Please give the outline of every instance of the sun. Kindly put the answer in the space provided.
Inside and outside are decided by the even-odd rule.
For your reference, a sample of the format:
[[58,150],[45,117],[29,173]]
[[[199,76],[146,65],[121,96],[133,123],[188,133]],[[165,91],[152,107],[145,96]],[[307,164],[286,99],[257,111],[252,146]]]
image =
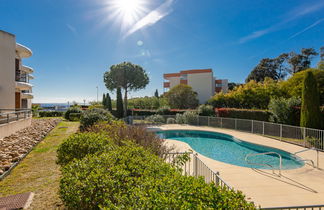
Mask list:
[[108,7],[110,11],[119,21],[121,21],[123,26],[127,25],[131,25],[135,22],[145,13],[147,0],[109,0]]

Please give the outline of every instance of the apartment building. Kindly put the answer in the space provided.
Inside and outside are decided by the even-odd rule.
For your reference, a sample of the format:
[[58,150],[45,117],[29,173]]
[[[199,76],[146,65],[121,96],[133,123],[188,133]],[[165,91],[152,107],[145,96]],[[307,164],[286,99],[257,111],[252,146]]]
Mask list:
[[186,84],[192,87],[193,91],[197,92],[199,101],[202,104],[209,100],[211,96],[215,95],[215,93],[224,92],[225,94],[228,90],[228,79],[217,79],[214,77],[212,69],[196,69],[194,70],[184,70],[177,73],[172,73],[164,74],[164,79],[168,81],[164,81],[164,90],[166,91],[171,88],[179,84]]
[[32,56],[32,51],[28,48],[20,44],[16,43],[15,35],[0,30],[0,110],[13,109],[31,109],[32,101],[33,97],[32,90],[32,86],[29,81],[34,77],[30,74],[33,73],[33,69],[23,64],[23,59]]

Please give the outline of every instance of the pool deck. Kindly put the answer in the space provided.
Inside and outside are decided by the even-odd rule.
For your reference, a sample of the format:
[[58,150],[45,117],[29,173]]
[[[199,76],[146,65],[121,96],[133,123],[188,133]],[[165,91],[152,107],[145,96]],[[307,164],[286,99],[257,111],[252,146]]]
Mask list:
[[[211,159],[198,153],[198,155],[208,167],[215,171],[219,171],[222,178],[227,183],[235,189],[241,191],[246,195],[247,199],[264,208],[269,207],[299,206],[306,205],[324,205],[324,153],[319,151],[319,169],[315,168],[307,164],[301,168],[288,170],[282,170],[282,176],[274,175],[271,170],[264,170],[248,168],[229,164]],[[228,134],[245,141],[253,143],[272,147],[284,150],[293,153],[303,150],[305,148],[292,144],[254,134],[237,131],[233,130],[199,126],[179,125],[163,125],[158,127],[159,129],[168,130],[182,129],[212,131]],[[176,151],[181,152],[187,151],[192,148],[187,144],[183,142],[174,140],[166,140],[166,144],[174,146]],[[304,159],[309,159],[313,160],[316,166],[317,162],[316,155],[316,151],[310,150],[297,155]],[[278,174],[278,170],[274,171]]]

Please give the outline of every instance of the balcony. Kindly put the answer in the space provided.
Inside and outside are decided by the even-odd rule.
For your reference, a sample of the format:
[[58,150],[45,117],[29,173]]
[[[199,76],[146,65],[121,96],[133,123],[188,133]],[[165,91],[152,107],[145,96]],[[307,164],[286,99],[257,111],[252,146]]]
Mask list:
[[19,70],[26,72],[24,73],[28,73],[29,74],[34,72],[33,68],[32,68],[28,66],[22,65],[21,69]]
[[32,79],[34,79],[34,76],[30,74],[28,76],[29,80]]
[[32,51],[30,49],[23,45],[17,43],[16,46],[16,51],[19,57],[22,58],[27,58],[31,56],[32,56]]
[[170,88],[170,82],[164,82],[164,88]]
[[29,83],[18,81],[16,81],[16,88],[20,90],[29,90],[34,86]]
[[31,93],[26,92],[22,92],[21,94],[21,98],[24,99],[33,99],[33,94]]

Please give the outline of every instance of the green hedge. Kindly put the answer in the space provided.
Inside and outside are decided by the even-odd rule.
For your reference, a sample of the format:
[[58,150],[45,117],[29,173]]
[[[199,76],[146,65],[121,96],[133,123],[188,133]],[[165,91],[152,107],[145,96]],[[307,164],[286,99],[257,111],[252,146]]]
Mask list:
[[92,133],[77,133],[79,134],[74,134],[67,138],[59,147],[57,151],[57,163],[61,165],[65,165],[71,161],[75,159],[81,159],[87,155],[90,154],[101,153],[105,151],[111,150],[114,146],[114,144],[110,141],[108,139],[105,135]]
[[100,155],[88,155],[84,159],[72,161],[62,169],[62,178],[60,184],[60,195],[66,207],[73,209],[255,209],[254,205],[246,201],[242,193],[218,188],[212,184],[206,184],[202,178],[196,178],[188,176],[182,176],[179,171],[172,167],[156,156],[141,147],[130,145],[116,148]]
[[82,111],[80,107],[74,106],[70,107],[68,109],[64,114],[64,118],[68,120],[72,120],[72,121],[74,120],[70,119],[70,114],[75,113],[79,113],[81,116]]
[[40,111],[39,113],[39,117],[62,117],[64,114],[64,112],[58,111]]
[[104,109],[98,108],[92,108],[94,109],[89,109],[83,112],[83,115],[81,116],[80,125],[80,129],[83,130],[84,130],[90,127],[96,123],[103,121],[112,121],[114,118],[114,116],[108,111]]
[[271,113],[265,110],[261,110],[245,109],[226,108],[225,108],[216,108],[215,110],[217,118],[218,117],[232,118],[247,119],[263,121],[269,121],[269,116],[270,118]]
[[69,119],[72,121],[79,121],[81,119],[82,113],[70,113],[69,115]]

